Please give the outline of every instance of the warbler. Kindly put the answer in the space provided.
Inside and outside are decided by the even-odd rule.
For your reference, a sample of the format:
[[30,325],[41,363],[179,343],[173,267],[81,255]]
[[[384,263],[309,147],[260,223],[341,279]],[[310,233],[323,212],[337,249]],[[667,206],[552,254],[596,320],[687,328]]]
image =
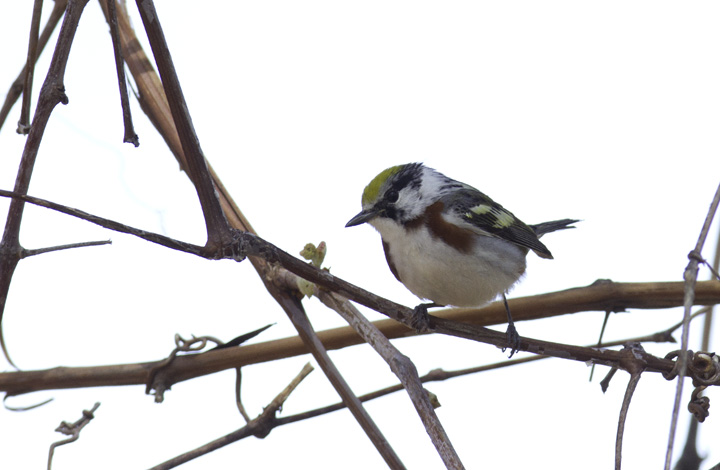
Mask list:
[[553,259],[552,254],[539,238],[546,233],[574,227],[575,219],[564,219],[532,225],[527,225],[482,192],[469,185],[452,179],[420,163],[409,163],[388,168],[376,176],[365,188],[362,197],[362,211],[347,223],[346,227],[369,223],[380,233],[387,262],[393,275],[418,297],[432,302],[418,305],[415,309],[414,325],[421,328],[428,325],[427,308],[441,306],[476,307],[486,304],[501,295],[505,301],[508,317],[508,343],[516,349],[519,339],[504,295],[520,280],[526,269],[526,255],[531,250],[542,258]]

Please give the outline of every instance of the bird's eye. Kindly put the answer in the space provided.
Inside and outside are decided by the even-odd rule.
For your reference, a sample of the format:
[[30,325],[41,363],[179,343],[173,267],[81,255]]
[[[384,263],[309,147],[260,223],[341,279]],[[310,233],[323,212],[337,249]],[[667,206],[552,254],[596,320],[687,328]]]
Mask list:
[[399,195],[398,191],[394,190],[391,190],[386,193],[385,199],[390,203],[394,203],[398,201]]

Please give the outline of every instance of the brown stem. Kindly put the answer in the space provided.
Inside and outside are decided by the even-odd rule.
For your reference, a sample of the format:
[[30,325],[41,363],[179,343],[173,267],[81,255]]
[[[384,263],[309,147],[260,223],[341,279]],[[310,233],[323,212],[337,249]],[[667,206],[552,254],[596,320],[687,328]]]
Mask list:
[[[681,352],[688,352],[689,334],[689,325],[692,307],[695,301],[695,292],[697,280],[699,262],[702,260],[701,253],[715,215],[720,204],[720,185],[719,185],[712,201],[695,247],[688,255],[689,262],[684,272],[684,285],[685,289],[683,327],[681,338]],[[682,395],[684,380],[682,380],[687,370],[687,354],[680,354],[679,363],[679,378],[677,383],[665,461],[665,470],[670,470],[674,443]]]
[[128,143],[132,143],[135,147],[139,147],[139,141],[134,129],[129,102],[127,86],[124,65],[120,43],[116,7],[116,0],[107,0],[108,18],[108,22],[110,26],[110,32],[112,41],[120,94],[124,128],[124,137],[123,142]]
[[249,436],[255,435],[260,438],[266,437],[273,428],[277,426],[276,414],[292,392],[300,383],[313,369],[310,364],[306,364],[302,370],[289,385],[268,404],[260,415],[251,421],[245,426],[237,430],[198,448],[185,453],[151,468],[150,470],[168,470],[175,467]]
[[30,126],[30,112],[32,92],[32,86],[38,47],[38,37],[43,1],[41,0],[34,1],[29,37],[29,41],[27,57],[25,68],[25,76],[23,90],[23,97],[21,109],[21,115],[18,124],[17,133],[25,135],[29,132]]
[[[15,183],[14,192],[18,194],[27,194],[35,162],[46,126],[52,112],[58,103],[67,104],[69,98],[65,95],[64,80],[65,70],[77,27],[84,8],[88,0],[69,0],[65,15],[49,70],[40,92],[37,107],[24,149]],[[11,279],[22,253],[19,237],[20,228],[25,201],[16,198],[11,201],[2,240],[0,242],[0,325],[5,307]],[[0,329],[0,345],[10,362],[2,335]]]
[[[67,0],[55,0],[54,5],[43,30],[39,37],[37,50],[40,51],[35,55],[36,60],[44,49],[63,15],[67,5]],[[0,129],[3,126],[13,106],[22,94],[24,86],[24,82],[26,74],[25,72],[27,64],[25,65],[11,86],[7,94],[3,105],[0,109]]]
[[335,389],[371,441],[385,461],[389,468],[401,470],[406,468],[395,452],[340,373],[330,358],[325,348],[319,339],[298,299],[292,299],[293,305],[286,305],[288,301],[281,298],[276,298],[286,312],[303,342],[308,348]]
[[231,240],[230,228],[222,210],[212,182],[206,161],[200,146],[199,140],[196,134],[163,31],[160,24],[158,14],[152,0],[136,0],[137,6],[145,28],[153,53],[163,85],[166,96],[188,165],[188,174],[196,189],[202,207],[207,229],[207,247],[211,252]]

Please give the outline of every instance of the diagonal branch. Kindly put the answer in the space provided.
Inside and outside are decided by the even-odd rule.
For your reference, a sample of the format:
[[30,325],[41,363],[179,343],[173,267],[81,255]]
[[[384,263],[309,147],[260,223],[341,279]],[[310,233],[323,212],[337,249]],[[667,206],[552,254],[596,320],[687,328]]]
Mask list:
[[211,177],[197,136],[184,97],[154,4],[153,0],[135,0],[148,37],[163,85],[172,116],[188,163],[188,174],[196,189],[205,219],[207,234],[207,245],[214,248],[231,240],[230,227],[225,217],[214,189]]
[[[313,328],[305,312],[299,299],[291,299],[297,304],[295,308],[284,308],[303,342],[310,350],[313,356],[325,373],[327,377],[357,421],[363,429],[385,461],[389,468],[401,470],[406,468],[380,430],[366,411],[361,402],[353,392],[332,361]],[[285,299],[276,299],[283,305]]]
[[175,467],[249,436],[256,436],[260,438],[266,437],[273,428],[277,426],[276,414],[282,407],[289,396],[305,377],[313,370],[312,366],[308,363],[286,388],[282,391],[264,408],[262,413],[242,428],[198,448],[183,454],[151,468],[150,470],[168,470]]
[[685,289],[683,327],[681,338],[681,353],[679,359],[679,377],[677,384],[665,460],[665,470],[670,470],[674,443],[684,382],[683,378],[687,372],[688,360],[689,326],[692,306],[695,300],[695,288],[697,281],[699,263],[702,259],[701,252],[709,232],[714,217],[720,204],[720,184],[711,203],[695,247],[688,255],[689,261],[684,273]]
[[407,392],[434,446],[448,469],[460,469],[464,467],[448,436],[436,414],[427,393],[423,387],[416,368],[412,361],[391,344],[389,340],[349,302],[333,293],[322,290],[317,290],[316,294],[325,305],[334,310],[344,318],[358,333],[387,363],[398,378]]
[[26,64],[24,69],[25,75],[23,89],[23,98],[21,108],[21,115],[18,124],[17,133],[25,135],[29,132],[30,126],[30,112],[32,92],[32,87],[36,60],[37,60],[40,22],[43,2],[42,0],[35,0],[34,3],[30,29],[28,50]]
[[[38,39],[37,53],[35,55],[36,60],[44,49],[63,15],[67,5],[67,0],[55,0],[54,5],[44,28]],[[0,129],[3,126],[13,106],[23,92],[27,64],[25,64],[18,76],[10,87],[3,105],[0,109]]]
[[[65,93],[64,75],[72,43],[84,8],[88,0],[69,0],[53,57],[45,80],[41,89],[35,114],[24,148],[14,189],[16,194],[27,194],[31,177],[43,135],[51,114],[58,103],[67,104],[68,99]],[[9,208],[2,240],[0,240],[0,323],[5,308],[11,280],[16,267],[22,255],[22,248],[19,241],[19,235],[25,201],[16,198],[12,200]],[[0,345],[9,361],[9,359],[2,335],[0,328]]]

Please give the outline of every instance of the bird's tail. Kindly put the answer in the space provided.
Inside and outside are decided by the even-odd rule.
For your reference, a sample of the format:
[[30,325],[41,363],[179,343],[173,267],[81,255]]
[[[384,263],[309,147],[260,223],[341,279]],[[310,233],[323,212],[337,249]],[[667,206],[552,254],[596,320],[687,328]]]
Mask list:
[[559,220],[547,222],[529,226],[534,230],[538,238],[547,233],[565,229],[576,228],[571,224],[581,221],[576,219],[563,219]]

